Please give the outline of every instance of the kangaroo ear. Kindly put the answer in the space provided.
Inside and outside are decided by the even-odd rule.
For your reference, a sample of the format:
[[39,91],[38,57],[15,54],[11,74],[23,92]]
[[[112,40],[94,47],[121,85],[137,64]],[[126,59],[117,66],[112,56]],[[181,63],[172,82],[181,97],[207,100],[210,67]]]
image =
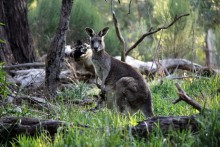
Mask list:
[[88,27],[86,27],[85,30],[90,37],[93,37],[95,34],[94,30]]
[[100,37],[105,36],[107,33],[109,29],[109,27],[105,27],[105,28],[101,30],[98,34]]

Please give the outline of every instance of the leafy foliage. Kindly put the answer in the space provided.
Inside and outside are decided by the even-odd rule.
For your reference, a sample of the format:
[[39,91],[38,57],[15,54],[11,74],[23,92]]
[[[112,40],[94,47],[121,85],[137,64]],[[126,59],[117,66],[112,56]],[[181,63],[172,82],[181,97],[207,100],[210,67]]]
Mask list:
[[[36,7],[30,9],[29,14],[29,20],[32,32],[34,37],[35,43],[41,54],[46,52],[49,46],[53,36],[54,35],[59,22],[61,4],[61,0],[52,1],[50,0],[39,0]],[[87,41],[87,36],[84,30],[87,27],[91,27],[98,31],[105,27],[107,20],[99,13],[97,8],[93,4],[90,0],[77,0],[74,4],[72,10],[69,27],[69,31],[67,37],[67,44],[71,44],[78,40],[82,40]],[[110,29],[110,31],[106,38],[106,47],[110,49],[109,51],[114,54],[119,53],[118,49],[119,43],[114,33],[114,29]]]

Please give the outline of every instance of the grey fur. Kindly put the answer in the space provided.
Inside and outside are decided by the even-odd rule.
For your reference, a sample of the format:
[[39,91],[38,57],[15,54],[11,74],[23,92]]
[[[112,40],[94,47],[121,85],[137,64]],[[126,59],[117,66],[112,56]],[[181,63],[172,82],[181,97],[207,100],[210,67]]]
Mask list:
[[131,115],[140,110],[141,110],[147,118],[154,115],[153,113],[151,93],[149,88],[147,84],[140,73],[135,70],[129,65],[114,58],[109,55],[105,50],[104,37],[107,33],[109,28],[107,27],[96,34],[93,29],[89,28],[85,29],[87,33],[90,37],[90,42],[92,50],[92,60],[95,70],[96,74],[101,81],[101,90],[106,93],[106,103],[107,107],[112,109],[116,107],[119,112],[127,114],[128,113]]

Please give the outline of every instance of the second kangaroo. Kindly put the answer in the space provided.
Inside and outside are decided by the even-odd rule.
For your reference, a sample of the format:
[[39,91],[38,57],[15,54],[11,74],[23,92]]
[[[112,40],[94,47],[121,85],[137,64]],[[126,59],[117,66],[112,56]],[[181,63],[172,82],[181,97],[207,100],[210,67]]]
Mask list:
[[98,33],[95,33],[94,29],[88,28],[84,29],[90,37],[90,42],[92,50],[92,59],[93,65],[95,69],[96,74],[101,81],[101,90],[106,93],[106,104],[108,108],[112,108],[116,105],[117,110],[122,113],[128,113],[132,115],[140,109],[144,114],[147,117],[153,116],[152,101],[151,93],[149,88],[147,84],[140,73],[135,70],[129,65],[114,58],[109,55],[105,50],[104,36],[106,35],[109,29],[107,26]]

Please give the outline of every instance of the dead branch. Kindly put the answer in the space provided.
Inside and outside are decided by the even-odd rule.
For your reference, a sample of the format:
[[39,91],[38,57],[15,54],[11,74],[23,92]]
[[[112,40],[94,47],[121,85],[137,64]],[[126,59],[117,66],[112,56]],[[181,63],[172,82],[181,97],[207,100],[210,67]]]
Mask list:
[[69,103],[77,105],[85,106],[92,105],[94,104],[95,100],[89,99],[80,100],[82,99],[76,99],[74,100],[64,100],[64,103]]
[[2,66],[3,69],[7,70],[11,70],[21,68],[40,68],[45,67],[45,64],[44,63],[40,63],[37,62],[33,63],[27,63],[14,65],[8,66]]
[[118,21],[114,11],[112,11],[113,20],[116,32],[116,34],[123,47],[123,49],[121,46],[121,61],[124,61],[125,63],[125,56],[126,44],[119,28],[119,26]]
[[179,98],[174,101],[173,100],[173,104],[175,104],[181,101],[182,100],[189,104],[189,105],[193,106],[193,108],[197,109],[200,113],[202,109],[202,106],[199,104],[186,94],[186,92],[182,89],[178,83],[175,84],[179,92],[178,95],[179,93]]
[[128,14],[130,14],[131,10],[131,6],[132,0],[130,0],[129,5],[129,10]]
[[138,45],[142,42],[144,38],[150,35],[154,34],[163,29],[167,29],[173,25],[175,23],[181,18],[190,15],[188,14],[182,14],[184,15],[176,16],[174,19],[169,25],[161,27],[153,31],[151,30],[153,29],[148,30],[150,31],[146,33],[141,36],[130,48],[126,51],[125,55],[127,56],[131,50],[132,51],[134,48],[138,47],[136,46]]
[[16,105],[21,105],[24,103],[22,102],[28,103],[29,106],[42,110],[43,109],[49,110],[53,108],[56,108],[57,110],[58,107],[48,102],[45,98],[37,97],[33,96],[23,95],[22,96],[13,94],[8,94],[7,98],[6,98],[5,102],[3,102],[4,105],[10,103],[12,103]]

